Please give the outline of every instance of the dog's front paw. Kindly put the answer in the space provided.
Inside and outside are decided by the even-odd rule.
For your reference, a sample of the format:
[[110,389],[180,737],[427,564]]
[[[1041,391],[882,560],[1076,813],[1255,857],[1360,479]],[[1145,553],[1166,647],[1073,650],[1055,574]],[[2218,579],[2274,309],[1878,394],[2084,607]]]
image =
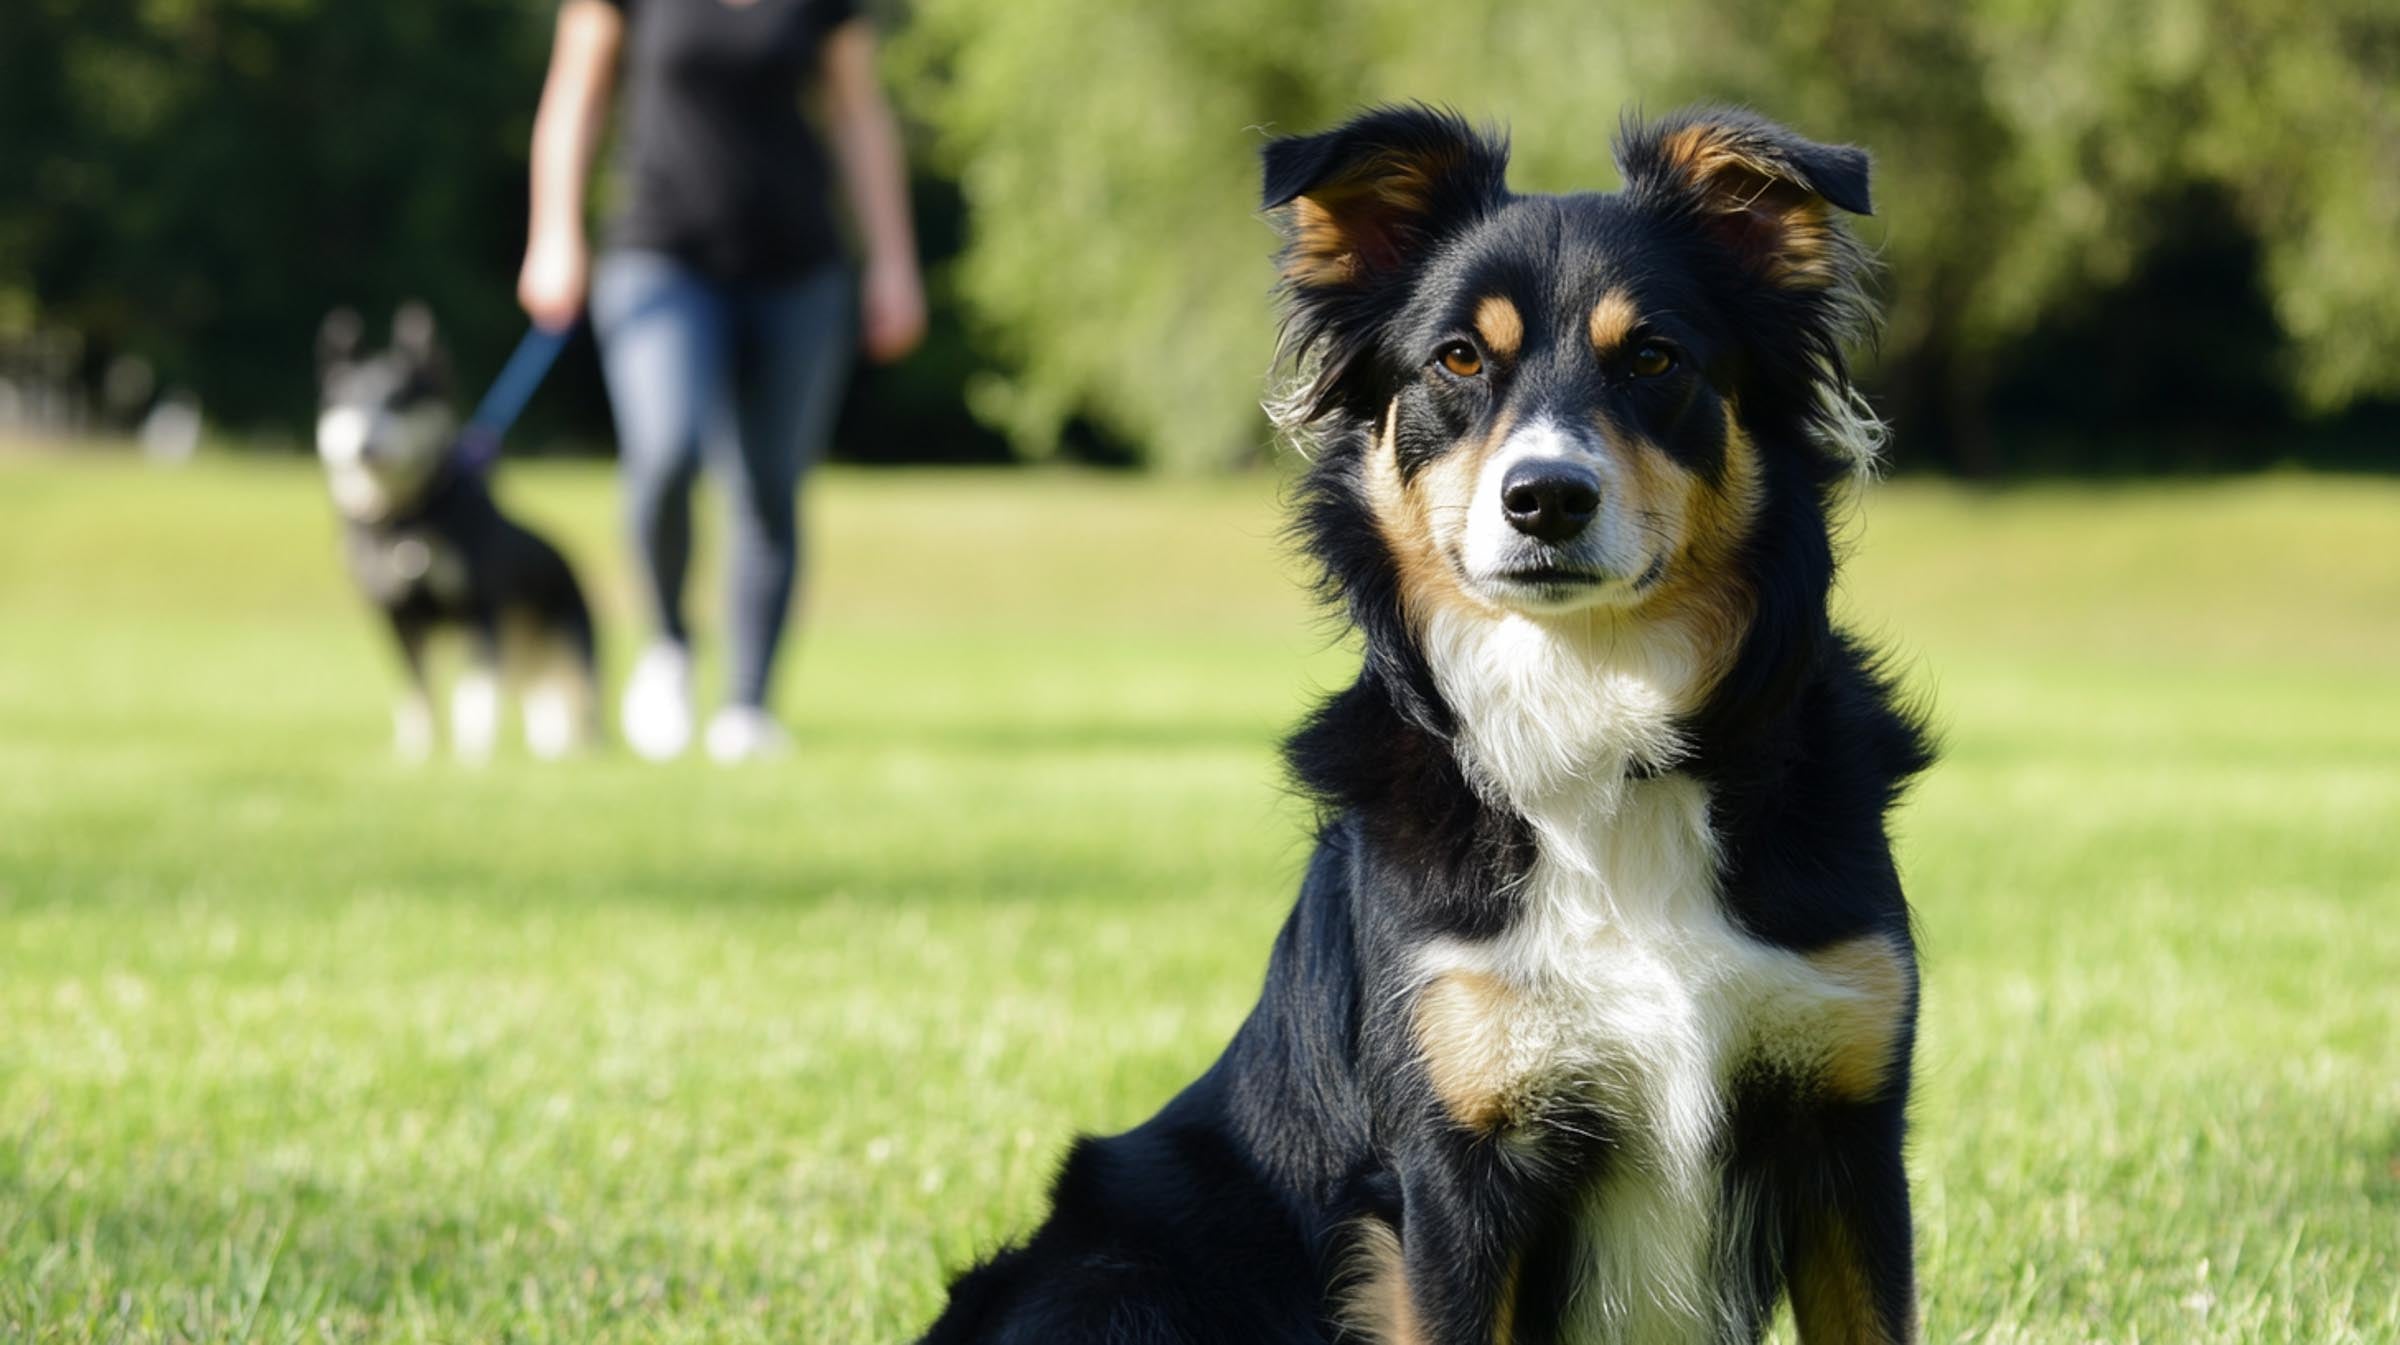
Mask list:
[[460,761],[473,765],[483,764],[491,758],[498,734],[501,705],[498,679],[489,671],[476,669],[462,675],[452,690],[450,731],[453,752]]
[[393,746],[395,755],[403,763],[418,764],[430,759],[435,743],[435,727],[432,706],[423,696],[411,696],[395,705]]

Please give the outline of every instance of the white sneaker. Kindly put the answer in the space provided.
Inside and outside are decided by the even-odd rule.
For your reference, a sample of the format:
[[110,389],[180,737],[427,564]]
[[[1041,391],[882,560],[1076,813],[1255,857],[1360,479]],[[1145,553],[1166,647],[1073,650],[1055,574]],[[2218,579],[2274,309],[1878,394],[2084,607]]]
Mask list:
[[678,758],[689,747],[693,729],[690,655],[684,646],[664,640],[652,644],[640,657],[627,684],[622,703],[622,729],[627,743],[637,755],[654,762]]
[[786,730],[764,709],[752,706],[730,705],[721,709],[711,718],[706,735],[706,749],[712,759],[722,765],[785,755],[791,750],[791,740]]

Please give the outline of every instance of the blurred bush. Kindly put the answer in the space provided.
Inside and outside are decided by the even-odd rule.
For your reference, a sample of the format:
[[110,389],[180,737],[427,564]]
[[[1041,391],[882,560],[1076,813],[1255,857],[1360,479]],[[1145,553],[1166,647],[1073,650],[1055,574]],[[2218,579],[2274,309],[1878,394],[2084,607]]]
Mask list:
[[[917,0],[888,12],[895,91],[917,127],[920,210],[944,303],[929,351],[904,368],[864,376],[839,438],[851,456],[960,460],[1016,452],[1130,456],[1187,470],[1255,458],[1268,444],[1256,401],[1273,334],[1265,310],[1273,234],[1255,211],[1254,151],[1268,134],[1323,127],[1364,101],[1421,97],[1510,125],[1523,189],[1604,187],[1619,109],[1709,98],[1746,102],[1822,138],[1861,142],[1878,154],[1878,217],[1863,228],[1889,264],[1890,325],[1870,375],[1901,430],[1901,462],[1986,472],[2018,465],[2231,466],[2284,450],[2294,423],[2400,397],[2400,11],[2390,0],[2167,0],[2112,6],[2049,0],[1707,0],[1680,6],[1558,0],[1461,7],[1408,0],[1008,0]],[[45,369],[69,351],[96,399],[110,369],[139,358],[161,389],[196,388],[219,423],[297,433],[306,422],[308,337],[326,307],[423,295],[440,311],[469,378],[495,367],[522,324],[509,299],[522,237],[525,142],[548,40],[551,0],[8,0],[0,6],[0,350],[35,349]],[[606,426],[588,357],[572,365],[532,430],[599,436]]]
[[[1912,456],[1974,471],[2000,467],[1988,427],[2004,372],[2045,367],[2025,339],[2060,308],[2132,287],[2152,256],[2226,225],[2257,245],[2227,264],[2252,266],[2272,326],[2217,333],[2230,358],[2268,363],[2240,394],[2319,416],[2400,387],[2400,9],[2387,0],[2162,0],[2123,6],[2056,0],[1712,0],[1673,6],[1610,0],[1528,0],[1493,6],[1430,5],[1407,0],[1221,0],[1189,5],[1126,5],[1113,0],[921,0],[901,48],[915,105],[934,130],[938,166],[959,178],[974,226],[958,279],[1013,371],[977,389],[977,406],[1031,452],[1046,449],[1067,417],[1086,411],[1172,465],[1210,465],[1258,452],[1264,432],[1251,408],[1271,337],[1260,317],[1270,233],[1252,213],[1255,148],[1267,134],[1322,127],[1363,101],[1419,98],[1506,120],[1515,137],[1517,185],[1554,191],[1611,184],[1607,144],[1622,108],[1709,99],[1748,103],[1822,138],[1864,143],[1878,154],[1878,218],[1862,226],[1889,264],[1890,325],[1873,371]],[[2086,380],[2138,364],[2147,420],[2211,421],[2218,384],[2169,362],[2213,338],[2186,332],[2171,350],[2116,350],[2100,368],[2049,367],[2053,380]],[[2083,322],[2100,346],[2139,345],[2159,333],[2091,314]],[[2250,275],[2231,277],[2231,305],[2199,316],[2251,320]],[[2076,401],[2112,403],[2110,389],[2081,386]],[[2034,429],[2078,429],[2035,408]]]
[[[312,338],[323,313],[340,303],[385,315],[405,297],[431,302],[471,397],[525,327],[512,295],[524,238],[527,140],[548,50],[555,0],[415,0],[392,4],[307,0],[5,0],[0,3],[0,385],[14,372],[48,379],[69,350],[69,372],[95,393],[118,360],[139,356],[164,390],[194,388],[215,425],[296,444],[313,416]],[[898,370],[861,372],[838,435],[851,456],[953,461],[1006,459],[1008,447],[967,413],[959,390],[980,363],[951,304],[916,359]],[[588,341],[579,341],[517,438],[606,442],[609,423]],[[957,248],[959,201],[945,180],[918,183],[920,226],[936,253]],[[43,417],[48,429],[131,428],[92,399]],[[50,386],[39,404],[61,407],[68,399]]]
[[163,382],[198,387],[211,415],[238,425],[306,423],[312,334],[324,311],[342,302],[386,310],[404,294],[427,297],[478,367],[504,349],[514,322],[504,281],[522,247],[525,140],[547,33],[524,3],[341,4],[325,0],[10,0],[0,6],[0,293],[0,307],[21,324],[37,321],[77,330],[92,364],[132,350],[153,361]]

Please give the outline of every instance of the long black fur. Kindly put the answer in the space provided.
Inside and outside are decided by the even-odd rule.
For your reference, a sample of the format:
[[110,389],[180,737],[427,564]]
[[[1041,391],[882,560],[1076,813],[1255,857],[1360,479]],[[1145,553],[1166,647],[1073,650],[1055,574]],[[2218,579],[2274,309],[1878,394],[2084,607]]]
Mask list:
[[[1860,151],[1814,145],[1746,113],[1707,109],[1623,132],[1617,154],[1628,185],[1615,197],[1515,198],[1504,185],[1506,146],[1448,114],[1414,106],[1373,110],[1332,133],[1273,142],[1265,151],[1265,205],[1280,208],[1305,195],[1360,212],[1350,224],[1371,241],[1337,279],[1287,271],[1288,423],[1313,441],[1313,465],[1298,492],[1296,534],[1321,567],[1324,593],[1364,635],[1359,677],[1316,708],[1285,747],[1291,773],[1322,808],[1323,825],[1295,907],[1275,944],[1260,1002],[1216,1063],[1150,1120],[1123,1135],[1078,1140],[1056,1180],[1051,1217],[1031,1238],[962,1274],[926,1345],[1074,1345],[1081,1342],[1327,1342],[1346,1337],[1336,1319],[1361,1221],[1380,1221],[1405,1241],[1419,1329],[1427,1341],[1489,1343],[1492,1301],[1515,1266],[1514,1340],[1548,1342],[1580,1272],[1568,1259],[1574,1192],[1611,1160],[1609,1118],[1549,1138],[1537,1172],[1448,1124],[1432,1094],[1403,1010],[1411,952],[1431,937],[1489,938],[1519,917],[1514,884],[1535,858],[1527,823],[1477,792],[1455,750],[1456,722],[1401,611],[1400,574],[1370,512],[1361,473],[1384,407],[1415,369],[1408,301],[1451,257],[1448,244],[1526,200],[1525,233],[1486,239],[1485,260],[1556,256],[1562,236],[1586,237],[1686,300],[1714,382],[1733,397],[1766,469],[1765,504],[1737,561],[1758,605],[1730,671],[1685,728],[1689,753],[1670,765],[1706,781],[1725,859],[1721,896],[1732,922],[1759,942],[1803,952],[1873,932],[1914,947],[1885,822],[1905,782],[1931,759],[1926,735],[1872,659],[1829,620],[1830,516],[1855,465],[1827,446],[1829,406],[1849,394],[1842,349],[1867,319],[1855,244],[1836,239],[1842,284],[1802,293],[1769,286],[1732,251],[1665,161],[1666,137],[1702,122],[1737,134],[1780,190],[1807,191],[1853,213],[1867,209],[1867,163]],[[1880,1317],[1899,1335],[1913,1295],[1902,1139],[1910,1041],[1902,1040],[1895,1076],[1871,1102],[1835,1102],[1775,1076],[1747,1077],[1728,1107],[1728,1173],[1778,1194],[1740,1272],[1762,1316],[1777,1301],[1806,1219],[1838,1216],[1854,1238]],[[1346,179],[1409,163],[1426,189],[1388,220],[1386,203]]]
[[[453,462],[442,467],[418,499],[392,517],[372,521],[344,520],[344,555],[358,588],[388,623],[411,683],[423,687],[425,651],[430,637],[443,629],[466,635],[471,658],[496,667],[500,659],[503,622],[515,616],[562,641],[587,678],[598,681],[596,634],[591,610],[569,562],[551,542],[503,513],[482,476]],[[395,550],[411,543],[456,564],[460,579],[454,586],[438,582],[432,570],[412,575],[394,569]]]

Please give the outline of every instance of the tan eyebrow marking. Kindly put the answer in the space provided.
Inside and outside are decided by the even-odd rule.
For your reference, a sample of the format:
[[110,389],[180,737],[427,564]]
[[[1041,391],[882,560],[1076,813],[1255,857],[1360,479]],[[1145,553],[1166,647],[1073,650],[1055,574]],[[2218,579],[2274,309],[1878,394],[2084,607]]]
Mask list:
[[1639,314],[1630,296],[1623,289],[1613,289],[1606,294],[1595,307],[1590,317],[1589,332],[1594,347],[1604,353],[1613,349],[1628,338],[1639,321]]
[[1522,319],[1515,305],[1504,296],[1492,295],[1482,299],[1474,313],[1474,326],[1490,351],[1502,357],[1513,357],[1521,347],[1524,332]]

